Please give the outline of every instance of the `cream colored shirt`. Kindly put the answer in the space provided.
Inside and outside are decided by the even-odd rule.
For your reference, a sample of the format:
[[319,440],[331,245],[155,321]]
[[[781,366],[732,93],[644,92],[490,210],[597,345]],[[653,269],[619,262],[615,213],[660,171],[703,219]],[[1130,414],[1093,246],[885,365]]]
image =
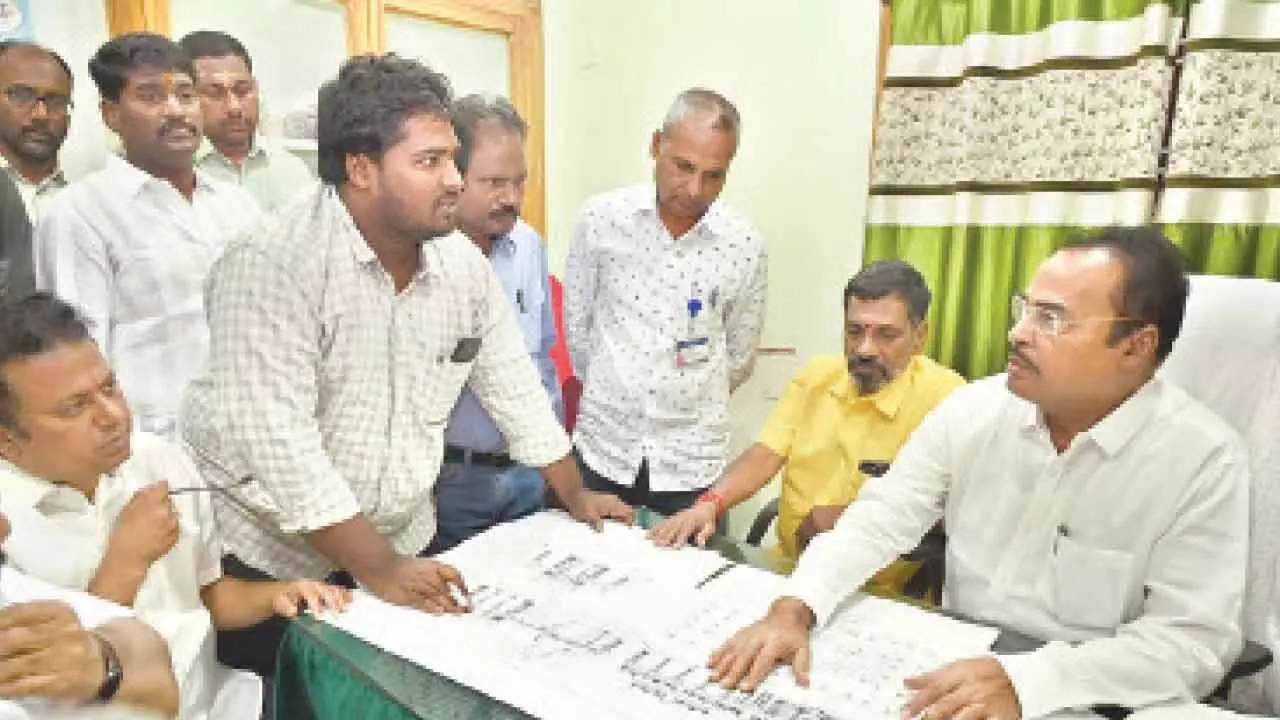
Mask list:
[[[151,566],[132,605],[139,618],[155,629],[168,643],[180,689],[183,720],[206,719],[221,687],[222,670],[216,664],[211,616],[201,600],[200,590],[221,577],[221,549],[206,491],[171,496],[181,524],[178,544]],[[20,502],[41,514],[76,541],[75,546],[96,568],[103,556],[114,522],[138,489],[166,480],[171,488],[200,487],[204,484],[190,459],[176,446],[156,436],[138,432],[133,438],[133,455],[113,473],[102,477],[92,502],[77,490],[41,480],[6,462],[0,462],[0,486],[10,502]],[[13,562],[25,572],[42,578],[42,564],[14,557]]]
[[968,617],[1052,641],[1033,653],[1000,657],[1029,719],[1067,708],[1104,704],[1138,707],[1166,701],[1197,701],[1215,687],[1241,648],[1240,622],[1248,546],[1249,474],[1243,442],[1223,421],[1177,388],[1154,379],[1059,454],[1055,450],[1035,406],[1009,393],[1004,376],[995,376],[956,390],[922,421],[884,477],[868,481],[832,531],[819,536],[804,553],[783,594],[803,600],[823,624],[843,597],[900,553],[912,548],[927,528],[944,516],[948,535],[944,605]]
[[417,554],[431,542],[436,526],[433,490],[443,457],[445,426],[465,384],[474,392],[498,426],[517,462],[538,468],[569,455],[569,440],[553,411],[517,324],[513,305],[483,254],[460,232],[422,243],[420,270],[399,293],[332,186],[317,184],[312,192],[297,197],[230,248],[214,268],[207,292],[212,349],[206,374],[191,385],[183,413],[183,430],[210,484],[228,484],[250,475],[255,481],[213,499],[226,544],[241,560],[276,577],[324,577],[334,566],[308,543],[303,535],[362,515],[402,554]]
[[265,212],[272,212],[301,191],[314,185],[317,181],[304,161],[297,157],[277,143],[260,136],[255,139],[253,148],[242,164],[236,163],[225,156],[206,138],[196,154],[196,166],[211,177],[240,186],[252,196]]

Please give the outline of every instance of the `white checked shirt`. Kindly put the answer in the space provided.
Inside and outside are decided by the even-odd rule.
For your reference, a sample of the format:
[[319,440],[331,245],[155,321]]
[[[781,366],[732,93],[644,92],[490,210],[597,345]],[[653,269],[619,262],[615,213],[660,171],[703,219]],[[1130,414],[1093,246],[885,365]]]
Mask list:
[[183,391],[203,366],[209,342],[201,291],[209,270],[230,239],[261,215],[256,203],[242,189],[197,174],[197,186],[189,202],[170,183],[146,173],[117,156],[108,155],[104,169],[71,186],[49,203],[35,233],[36,286],[52,291],[84,313],[94,339],[114,369],[141,430],[172,437]]
[[[655,186],[649,184],[619,189],[588,200],[578,221],[566,265],[564,325],[576,375],[584,382],[573,440],[587,464],[613,482],[630,487],[643,459],[648,460],[651,491],[689,491],[709,486],[720,473],[727,458],[729,433],[728,412],[729,393],[749,376],[762,329],[767,277],[767,261],[762,236],[741,216],[718,200],[685,236],[674,240],[657,215]],[[703,305],[698,333],[709,338],[710,359],[703,364],[676,366],[675,344],[689,335],[689,302],[696,297]]]
[[445,424],[465,382],[478,395],[506,438],[513,458],[536,468],[565,457],[571,449],[527,351],[510,302],[484,256],[461,233],[431,240],[422,245],[420,271],[399,294],[332,186],[317,186],[317,191],[299,196],[228,250],[213,271],[207,296],[212,343],[208,373],[193,384],[184,413],[184,435],[206,458],[201,469],[211,483],[251,475],[257,480],[214,502],[228,549],[247,563],[278,577],[319,577],[335,568],[301,536],[363,514],[400,554],[416,554],[429,544],[436,526],[432,492],[442,459]]
[[803,600],[824,624],[839,601],[895,556],[912,548],[927,528],[944,515],[948,535],[944,605],[964,615],[1054,642],[1028,654],[1000,657],[1017,693],[1025,718],[1036,718],[1067,708],[1104,704],[1138,707],[1164,701],[1196,701],[1214,688],[1241,647],[1240,619],[1247,560],[1249,504],[1248,464],[1242,440],[1221,420],[1177,388],[1154,379],[1058,455],[1034,406],[1009,392],[1003,375],[959,388],[923,420],[884,477],[868,481],[832,531],[818,536],[804,553],[783,594]]

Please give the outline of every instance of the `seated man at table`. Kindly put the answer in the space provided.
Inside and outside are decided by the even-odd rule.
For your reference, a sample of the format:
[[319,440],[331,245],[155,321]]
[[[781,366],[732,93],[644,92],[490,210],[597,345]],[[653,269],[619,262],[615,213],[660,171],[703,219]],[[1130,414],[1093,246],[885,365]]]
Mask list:
[[[0,694],[0,718],[7,720],[138,720],[172,716],[178,709],[178,692],[165,642],[153,629],[129,616],[126,609],[80,592],[65,590],[29,577],[5,563],[4,551],[0,551],[0,576],[4,605],[0,610]],[[7,516],[0,513],[0,543],[7,543],[11,526]]]
[[[701,546],[714,531],[719,515],[761,490],[784,465],[778,520],[779,549],[788,570],[812,536],[831,529],[845,507],[855,500],[866,478],[859,466],[864,462],[891,462],[909,435],[938,403],[965,381],[958,374],[921,354],[927,337],[927,314],[932,294],[920,273],[906,262],[892,260],[873,263],[853,277],[844,290],[844,356],[817,356],[791,383],[757,441],[731,465],[701,501],[651,530],[650,537],[660,545],[681,545],[694,538]],[[881,590],[900,594],[918,564],[903,561],[886,568],[868,583]]]
[[904,681],[911,692],[903,717],[1016,719],[1040,717],[1065,708],[1107,704],[1131,707],[1203,697],[1217,685],[1241,647],[1240,618],[1248,544],[1249,481],[1244,444],[1228,425],[1183,392],[1155,376],[1181,328],[1189,285],[1176,247],[1152,228],[1115,228],[1070,243],[1040,265],[1025,292],[1015,295],[1007,372],[958,389],[922,422],[885,476],[869,482],[832,531],[815,539],[765,618],[732,637],[710,657],[711,677],[725,686],[752,690],[777,663],[791,663],[800,684],[809,682],[809,632],[825,623],[850,590],[916,542],[944,514],[948,537],[944,605],[962,615],[1049,641],[1030,654],[964,659]]
[[[213,629],[251,626],[272,615],[294,616],[302,603],[314,610],[340,609],[346,602],[347,590],[306,580],[291,582],[251,582],[223,576],[220,565],[221,549],[205,491],[214,490],[202,482],[193,464],[178,447],[144,432],[132,437],[130,411],[112,373],[75,310],[50,294],[38,293],[0,304],[0,484],[5,502],[48,519],[61,544],[93,562],[80,564],[92,573],[74,583],[103,598],[132,608],[168,641],[182,694],[183,720],[206,717],[244,717],[258,714],[258,683],[250,676],[230,676],[213,662]],[[37,550],[21,557],[14,551],[9,560],[30,575],[64,583],[66,576],[46,577],[50,565],[69,565],[65,558],[49,557]]]

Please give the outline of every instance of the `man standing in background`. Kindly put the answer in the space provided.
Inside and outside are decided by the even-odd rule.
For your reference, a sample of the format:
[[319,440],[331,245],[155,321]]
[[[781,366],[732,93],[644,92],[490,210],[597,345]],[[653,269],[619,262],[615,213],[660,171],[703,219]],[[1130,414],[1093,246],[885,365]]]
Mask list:
[[[455,160],[464,183],[456,213],[459,228],[487,258],[515,312],[521,334],[557,416],[563,419],[563,409],[555,368],[549,356],[556,339],[545,247],[537,231],[519,219],[527,173],[524,144],[528,126],[506,98],[472,94],[456,101],[451,107],[451,118],[459,143]],[[507,442],[496,424],[469,387],[463,390],[446,428],[444,462],[435,487],[438,523],[431,553],[443,551],[496,524],[525,516],[542,508],[545,484],[537,469],[516,464],[507,451]]]
[[574,438],[587,487],[616,494],[625,502],[670,514],[691,506],[719,475],[726,461],[729,439],[728,394],[749,377],[763,322],[767,267],[763,237],[740,215],[718,200],[739,142],[740,117],[734,105],[715,91],[697,88],[679,94],[660,129],[653,134],[654,182],[613,191],[588,200],[577,225],[567,260],[565,318],[569,349],[583,392]]
[[35,234],[36,283],[77,307],[89,322],[95,341],[115,369],[141,429],[168,437],[174,434],[179,404],[189,381],[204,364],[209,345],[202,290],[211,265],[220,256],[228,240],[260,215],[256,202],[240,188],[212,179],[192,166],[201,138],[201,118],[190,59],[176,43],[152,33],[131,33],[105,42],[90,62],[90,72],[100,92],[103,120],[121,139],[122,155],[108,154],[105,167],[64,191],[45,208]]
[[205,139],[196,155],[196,166],[212,177],[239,185],[249,192],[266,213],[274,210],[303,188],[312,185],[314,178],[304,162],[283,148],[259,135],[260,101],[258,85],[253,73],[253,63],[243,44],[233,36],[219,31],[202,30],[187,34],[179,43],[192,60],[203,119]]
[[32,43],[17,41],[0,41],[0,165],[17,187],[32,223],[37,220],[37,211],[47,198],[66,186],[67,182],[59,166],[59,152],[67,136],[71,108],[72,74],[65,60],[53,51]]

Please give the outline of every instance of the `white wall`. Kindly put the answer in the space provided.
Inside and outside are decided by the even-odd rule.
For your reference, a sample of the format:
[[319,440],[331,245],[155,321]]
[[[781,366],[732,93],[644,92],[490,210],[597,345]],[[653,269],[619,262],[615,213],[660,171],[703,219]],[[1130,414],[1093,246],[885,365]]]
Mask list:
[[509,63],[506,37],[498,34],[462,29],[408,16],[390,15],[387,20],[387,49],[403,55],[419,59],[447,75],[456,96],[460,97],[477,91],[509,95]]
[[51,48],[61,54],[72,68],[74,84],[73,96],[74,106],[67,141],[61,153],[61,163],[69,178],[74,180],[101,166],[105,153],[107,132],[101,122],[97,91],[88,73],[88,60],[107,39],[107,30],[104,3],[99,0],[34,0],[29,6],[34,41]]
[[[744,120],[743,138],[723,197],[749,217],[767,238],[770,255],[770,288],[764,345],[795,347],[796,357],[763,357],[751,382],[734,395],[735,453],[754,437],[781,389],[810,355],[840,351],[841,292],[860,261],[874,95],[879,3],[874,0],[636,0],[543,0],[547,67],[548,231],[553,267],[560,270],[578,210],[585,198],[609,188],[650,179],[649,139],[675,94],[691,85],[704,85],[722,92],[737,104]],[[754,509],[732,514],[731,529],[742,533]]]

